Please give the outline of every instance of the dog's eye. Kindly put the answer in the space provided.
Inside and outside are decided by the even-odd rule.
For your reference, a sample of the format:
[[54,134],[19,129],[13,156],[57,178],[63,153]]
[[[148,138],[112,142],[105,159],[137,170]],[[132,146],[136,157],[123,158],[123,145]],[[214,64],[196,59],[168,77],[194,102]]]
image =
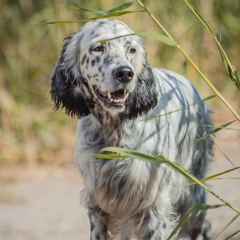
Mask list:
[[132,47],[130,49],[130,53],[133,53],[131,54],[136,53],[136,48]]
[[91,49],[91,51],[98,52],[103,52],[104,50],[104,46],[102,45],[96,45],[98,46],[93,46]]

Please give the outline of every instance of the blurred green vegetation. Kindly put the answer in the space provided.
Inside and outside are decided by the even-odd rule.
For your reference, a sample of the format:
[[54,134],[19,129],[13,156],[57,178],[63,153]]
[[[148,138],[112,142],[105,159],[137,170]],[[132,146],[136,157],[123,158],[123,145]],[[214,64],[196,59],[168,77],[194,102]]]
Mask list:
[[[68,5],[92,9],[110,9],[124,2],[119,0],[83,0],[79,1],[55,0],[51,1],[43,0],[0,0],[1,17],[0,22],[0,136],[0,165],[14,165],[20,163],[32,165],[39,163],[63,163],[72,161],[74,150],[74,141],[77,121],[65,116],[64,112],[54,112],[49,93],[49,81],[52,70],[57,62],[64,38],[77,31],[82,26],[83,22],[71,24],[42,24],[50,21],[85,20],[95,17],[91,14],[70,9]],[[161,21],[182,47],[186,50],[196,63],[206,74],[218,89],[224,93],[227,99],[234,102],[237,98],[238,91],[229,79],[217,52],[217,48],[210,35],[195,16],[191,12],[183,1],[169,0],[145,0],[148,9]],[[219,0],[203,1],[191,0],[193,4],[212,28],[222,36],[222,44],[232,63],[239,69],[240,65],[239,53],[240,49],[240,1],[232,0]],[[201,93],[205,96],[212,93],[206,85],[178,51],[159,42],[145,38],[146,47],[149,59],[153,66],[161,66],[184,74],[193,81]],[[146,31],[159,32],[158,28],[145,13],[133,13],[119,18],[136,31]],[[138,10],[140,6],[134,5],[130,10]]]

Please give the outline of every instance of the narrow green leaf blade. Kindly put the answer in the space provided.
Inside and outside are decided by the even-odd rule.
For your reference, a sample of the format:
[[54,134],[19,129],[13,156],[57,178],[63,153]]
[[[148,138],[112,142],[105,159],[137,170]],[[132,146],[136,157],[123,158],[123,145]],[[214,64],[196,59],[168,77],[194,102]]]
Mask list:
[[215,37],[215,35],[213,31],[207,23],[199,13],[188,0],[184,0],[185,2],[191,10],[198,18],[207,29],[211,34],[211,35]]
[[219,41],[217,39],[217,45],[220,55],[222,61],[226,69],[228,75],[233,82],[240,91],[240,81],[238,73],[236,68],[232,65],[222,47]]
[[172,111],[167,113],[155,116],[150,118],[144,119],[142,121],[150,120],[162,117],[168,115],[172,114],[173,113],[187,109],[187,108],[201,103],[202,102],[208,101],[209,100],[215,97],[216,97],[216,95],[213,95],[209,96],[199,101],[195,102],[191,104],[186,107],[185,107],[178,109]]
[[[240,167],[235,167],[226,171],[221,172],[210,176],[200,180],[202,183],[207,182],[205,181],[213,180],[218,177],[231,172],[239,169]],[[190,183],[192,184],[188,184],[190,185],[194,185],[197,183]]]
[[221,35],[222,34],[218,33],[217,32],[216,37],[219,43],[221,43]]
[[143,161],[157,164],[161,164],[163,163],[167,164],[173,169],[186,177],[186,178],[198,183],[199,184],[205,187],[197,178],[192,175],[185,169],[181,167],[181,166],[162,155],[151,156],[138,152],[126,149],[115,147],[108,147],[103,149],[102,148],[101,152],[108,152],[120,154],[120,155],[131,158],[136,159]]
[[123,156],[118,155],[114,154],[93,154],[92,157],[101,159],[110,160],[122,160],[126,158]]
[[218,234],[212,239],[215,240],[230,226],[237,218],[238,220],[238,218],[240,215],[240,214],[236,214],[238,215],[235,215],[231,221],[221,230],[219,234]]
[[103,15],[108,14],[108,10],[104,11],[105,10],[97,10],[85,8],[77,7],[73,6],[69,6],[67,7],[73,10],[82,11],[92,13],[96,15]]
[[119,12],[115,12],[99,16],[95,18],[92,19],[96,19],[109,18],[118,17],[124,15],[130,14],[138,12],[143,12],[141,11],[117,11]]
[[231,240],[232,238],[233,237],[239,233],[240,233],[240,230],[239,230],[235,232],[225,239],[226,240]]
[[211,180],[218,177],[231,172],[236,170],[240,168],[240,167],[236,167],[231,169],[230,169],[226,171],[221,172],[208,177],[201,180],[203,182],[207,182],[205,181]]
[[145,37],[160,41],[161,42],[167,45],[175,47],[177,45],[176,42],[175,42],[171,39],[168,37],[164,35],[152,32],[138,32],[137,35],[141,37]]
[[[106,16],[104,17],[109,16],[116,16],[112,13],[116,13],[126,9],[132,6],[137,4],[137,2],[135,1],[130,2],[124,3],[112,9],[108,10],[97,10],[84,8],[73,6],[67,6],[71,9],[79,11],[83,11],[92,13],[96,15],[103,16],[101,17]],[[124,13],[123,11],[122,14]]]
[[87,20],[68,20],[64,21],[56,21],[44,22],[41,24],[70,24],[82,22],[87,22]]
[[108,11],[108,13],[114,13],[115,12],[124,10],[134,5],[135,5],[139,4],[135,1],[130,2],[124,3]]
[[101,152],[107,152],[116,153],[126,157],[142,160],[143,161],[157,164],[166,163],[166,159],[162,157],[159,157],[159,159],[157,159],[154,157],[147,155],[143,154],[139,152],[134,151],[121,148],[113,147],[102,148]]
[[109,147],[102,149],[102,152],[106,151],[107,152],[111,152],[120,154],[123,156],[140,160],[147,162],[158,164],[164,163],[168,165],[174,170],[178,172],[187,178],[197,183],[207,191],[212,194],[230,208],[240,214],[240,210],[239,210],[223,199],[206,186],[198,179],[187,171],[187,170],[183,168],[178,164],[177,163],[170,160],[164,156],[162,155],[156,156],[158,155],[153,156],[149,156],[145,154],[130,150],[116,147]]
[[196,144],[201,141],[210,136],[216,133],[221,130],[222,130],[228,126],[236,121],[237,121],[237,119],[235,120],[220,126],[214,129],[202,137],[198,139],[195,143]]
[[211,205],[199,204],[197,205],[196,205],[189,210],[180,220],[178,224],[167,239],[168,240],[170,240],[178,231],[186,222],[191,216],[192,215],[197,212],[200,211],[204,211],[212,209],[214,209],[226,206],[225,204],[219,205]]

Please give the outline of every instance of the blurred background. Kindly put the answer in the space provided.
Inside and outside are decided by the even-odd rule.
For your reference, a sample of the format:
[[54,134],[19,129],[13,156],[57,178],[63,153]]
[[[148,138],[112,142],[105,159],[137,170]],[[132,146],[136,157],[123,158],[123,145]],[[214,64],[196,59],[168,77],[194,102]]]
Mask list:
[[[0,204],[16,203],[12,196],[12,192],[25,191],[20,187],[15,185],[21,177],[29,176],[29,180],[34,175],[46,177],[43,168],[51,169],[51,175],[56,167],[71,168],[70,172],[65,172],[54,177],[74,178],[75,186],[74,191],[78,192],[81,186],[74,161],[74,144],[77,120],[69,118],[63,111],[55,112],[49,95],[50,87],[49,80],[53,69],[58,59],[62,46],[65,37],[77,31],[87,21],[95,16],[88,13],[71,9],[67,6],[75,6],[92,9],[110,9],[124,2],[119,0],[68,0],[0,0],[0,103],[0,178],[2,190],[0,188]],[[152,0],[143,1],[151,12],[159,19],[180,45],[188,54],[235,109],[239,114],[240,110],[239,92],[227,75],[226,70],[218,54],[216,45],[211,36],[183,1],[169,0]],[[233,65],[239,70],[240,66],[240,13],[240,1],[234,0],[216,0],[204,1],[192,0],[191,2],[198,10],[206,21],[216,33],[220,33],[222,37],[222,45]],[[154,67],[158,66],[176,71],[188,77],[196,86],[202,95],[206,97],[213,94],[205,83],[177,50],[157,41],[144,38],[149,60]],[[137,12],[119,18],[130,26],[135,31],[161,32],[146,13]],[[231,112],[216,98],[208,102],[214,110],[214,120],[216,125],[220,125],[234,119]],[[237,123],[234,130],[226,133],[225,142],[219,143],[223,148],[229,143],[231,148],[225,147],[237,158],[235,163],[239,165],[239,124]],[[6,228],[2,233],[0,225],[0,239],[22,239],[8,234]],[[63,21],[78,20],[79,22],[71,24],[48,24],[46,22]],[[134,5],[130,10],[140,10],[140,6]],[[60,239],[58,238],[34,238],[29,239]],[[236,199],[240,199],[239,193]],[[23,239],[27,239],[26,235]]]
[[[77,31],[84,23],[64,24],[44,24],[44,22],[74,20],[86,20],[95,16],[83,12],[72,10],[66,6],[78,6],[93,9],[109,9],[123,3],[119,0],[110,1],[92,0],[71,1],[59,0],[52,1],[38,0],[1,0],[0,5],[1,12],[0,25],[0,125],[0,166],[9,166],[20,164],[34,165],[40,163],[59,163],[71,160],[76,124],[76,120],[72,120],[62,112],[54,112],[49,93],[49,80],[53,69],[57,61],[65,37]],[[146,2],[149,9],[163,24],[215,85],[232,104],[239,93],[228,77],[225,68],[217,54],[217,48],[210,35],[195,16],[191,12],[183,1],[170,0],[166,1],[151,0]],[[192,1],[196,7],[215,32],[222,33],[222,44],[233,64],[239,69],[240,61],[239,55],[240,51],[240,2],[235,0],[222,0],[200,1]],[[149,59],[153,66],[159,66],[179,72],[185,75],[194,82],[198,89],[204,97],[212,94],[206,84],[186,62],[183,56],[175,49],[157,41],[144,38]],[[146,13],[135,13],[119,17],[137,31],[145,31],[160,32]],[[219,106],[218,99],[212,103]],[[130,8],[136,10],[141,9],[137,6]],[[240,110],[238,102],[235,110]]]

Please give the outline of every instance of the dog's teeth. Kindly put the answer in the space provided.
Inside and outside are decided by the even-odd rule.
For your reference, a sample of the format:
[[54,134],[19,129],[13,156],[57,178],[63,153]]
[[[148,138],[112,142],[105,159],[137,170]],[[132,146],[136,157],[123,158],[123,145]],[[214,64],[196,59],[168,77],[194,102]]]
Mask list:
[[108,99],[111,99],[111,93],[109,92],[107,92],[107,95]]

